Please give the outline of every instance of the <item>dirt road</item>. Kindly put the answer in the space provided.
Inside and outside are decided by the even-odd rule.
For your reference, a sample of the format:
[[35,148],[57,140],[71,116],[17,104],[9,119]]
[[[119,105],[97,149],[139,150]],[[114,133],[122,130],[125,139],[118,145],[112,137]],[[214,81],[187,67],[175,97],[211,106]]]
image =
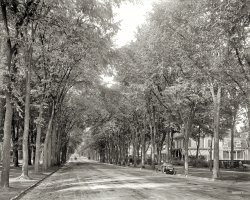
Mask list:
[[249,183],[239,184],[236,182],[212,182],[212,181],[188,179],[175,176],[158,173],[153,171],[130,168],[118,167],[111,165],[101,164],[82,159],[74,162],[72,162],[44,181],[37,187],[32,190],[21,199],[24,200],[105,200],[140,200],[144,199],[151,200],[202,200],[223,199],[227,200],[250,199],[250,193],[247,191]]

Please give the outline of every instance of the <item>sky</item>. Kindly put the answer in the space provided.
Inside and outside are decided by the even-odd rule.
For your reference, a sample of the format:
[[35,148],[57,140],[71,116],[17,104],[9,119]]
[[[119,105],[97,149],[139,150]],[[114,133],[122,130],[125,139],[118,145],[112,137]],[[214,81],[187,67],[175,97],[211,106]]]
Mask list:
[[[151,11],[153,7],[153,3],[158,1],[160,0],[140,0],[140,2],[138,3],[123,3],[120,7],[120,8],[115,9],[115,15],[116,13],[115,21],[120,21],[120,29],[117,34],[114,38],[114,42],[117,48],[125,45],[129,43],[131,41],[135,39],[135,34],[138,26],[139,26],[146,22],[147,17],[147,13]],[[104,84],[108,87],[110,87],[114,84],[115,84],[113,76],[103,75],[101,75],[102,80]]]
[[116,36],[115,35],[114,41],[117,47],[120,47],[127,44],[132,40],[134,40],[137,27],[146,22],[147,14],[148,12],[152,10],[152,5],[153,3],[159,1],[157,0],[141,0],[141,2],[136,4],[134,3],[124,3],[117,9],[115,9],[116,17],[116,21],[121,21],[120,28],[120,30]]

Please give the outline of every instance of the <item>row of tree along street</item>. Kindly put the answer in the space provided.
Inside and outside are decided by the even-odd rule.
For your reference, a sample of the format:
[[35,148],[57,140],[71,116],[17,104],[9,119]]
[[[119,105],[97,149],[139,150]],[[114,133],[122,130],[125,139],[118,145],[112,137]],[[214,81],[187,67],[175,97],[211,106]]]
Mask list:
[[[28,165],[34,163],[35,171],[39,171],[40,149],[43,153],[43,169],[46,170],[51,166],[63,163],[81,142],[86,129],[91,127],[83,143],[82,149],[98,154],[102,162],[124,163],[127,157],[128,149],[133,146],[134,165],[140,157],[141,165],[145,165],[145,153],[149,146],[152,148],[152,167],[159,156],[167,140],[170,155],[175,132],[183,132],[185,137],[185,173],[188,174],[188,145],[189,137],[197,138],[201,135],[209,135],[214,138],[213,178],[219,178],[219,140],[227,130],[231,130],[232,142],[239,110],[248,110],[247,115],[250,119],[250,59],[249,44],[250,2],[246,0],[231,1],[203,0],[189,0],[163,1],[156,4],[146,23],[138,29],[136,41],[119,49],[113,47],[112,38],[118,30],[118,24],[114,21],[112,8],[120,4],[122,0],[73,0],[0,0],[1,9],[0,34],[1,45],[0,50],[0,134],[3,138],[3,151],[1,181],[1,187],[9,187],[10,151],[13,151],[14,165],[18,166],[18,150],[22,149],[22,178],[28,178]],[[101,80],[100,75],[114,75],[117,83],[108,88]]]
[[[46,170],[51,166],[66,162],[67,156],[72,153],[82,138],[81,134],[91,119],[87,117],[89,108],[82,101],[88,102],[88,98],[98,90],[100,83],[100,76],[106,68],[114,54],[111,38],[117,31],[118,26],[113,17],[113,7],[120,5],[120,0],[113,1],[109,0],[101,1],[89,0],[85,1],[79,0],[0,0],[1,9],[0,14],[0,93],[0,133],[3,140],[1,187],[9,187],[9,178],[11,157],[9,152],[13,152],[14,165],[19,166],[18,150],[22,149],[22,173],[20,178],[29,178],[28,165],[33,163],[36,172],[38,172],[41,149],[43,153],[43,169]],[[85,96],[78,98],[81,94]]]
[[[231,157],[233,161],[235,127],[239,117],[243,115],[240,111],[247,110],[245,119],[250,119],[250,48],[249,44],[250,18],[250,1],[242,0],[198,0],[159,1],[149,16],[146,24],[139,28],[134,42],[117,50],[111,66],[111,72],[113,71],[117,83],[110,87],[102,87],[99,93],[100,97],[95,99],[91,117],[92,125],[82,149],[104,162],[123,164],[127,161],[129,149],[132,145],[134,165],[145,165],[145,153],[150,146],[152,154],[152,168],[155,164],[155,161],[160,162],[160,155],[164,144],[167,144],[169,159],[171,159],[172,144],[175,132],[182,132],[184,136],[185,174],[188,174],[188,143],[190,136],[198,141],[201,135],[208,135],[214,139],[213,147],[213,178],[219,178],[219,139],[223,138],[230,130],[231,134]],[[141,163],[137,162],[138,158]]]

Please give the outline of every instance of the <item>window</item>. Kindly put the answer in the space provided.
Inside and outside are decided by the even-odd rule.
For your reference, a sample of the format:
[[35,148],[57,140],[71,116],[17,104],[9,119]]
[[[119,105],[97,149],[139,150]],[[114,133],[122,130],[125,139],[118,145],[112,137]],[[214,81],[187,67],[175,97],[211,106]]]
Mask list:
[[208,147],[212,146],[211,145],[211,139],[208,139]]
[[229,151],[223,151],[223,160],[229,160]]
[[234,150],[233,155],[234,160],[236,160],[236,150],[235,152]]
[[224,140],[223,143],[223,147],[229,147],[228,143],[230,143],[226,140]]
[[235,147],[241,147],[241,141],[239,140],[235,142]]
[[243,158],[243,151],[237,151],[237,160],[242,160]]

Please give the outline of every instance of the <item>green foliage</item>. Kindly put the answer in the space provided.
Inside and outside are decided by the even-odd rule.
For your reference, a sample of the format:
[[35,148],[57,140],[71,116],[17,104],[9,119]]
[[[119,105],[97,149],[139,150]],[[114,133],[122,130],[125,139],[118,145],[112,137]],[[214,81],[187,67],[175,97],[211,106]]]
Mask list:
[[[222,98],[219,133],[220,139],[224,137],[233,124],[231,117],[239,105],[249,105],[249,47],[249,8],[249,1],[228,1],[188,0],[186,1],[166,1],[158,2],[149,16],[147,23],[138,28],[135,42],[118,49],[115,59],[112,64],[116,72],[116,81],[120,83],[119,88],[119,97],[115,96],[104,100],[108,112],[114,114],[109,120],[108,129],[103,128],[108,125],[103,123],[96,131],[94,135],[98,135],[97,139],[103,146],[109,143],[104,139],[115,129],[115,134],[123,133],[123,127],[129,122],[132,128],[129,133],[132,141],[133,138],[133,130],[143,131],[143,118],[147,114],[146,126],[148,131],[153,108],[157,109],[157,145],[159,145],[164,132],[171,130],[174,126],[176,131],[180,131],[189,118],[193,107],[195,111],[191,136],[193,138],[213,135],[214,119],[214,101],[212,96],[211,87],[215,93],[222,87]],[[120,122],[120,116],[125,118]],[[94,147],[98,149],[98,145]]]
[[[110,65],[114,52],[112,48],[112,38],[118,29],[118,24],[114,22],[113,8],[120,5],[122,0],[95,1],[91,0],[83,1],[79,0],[75,1],[66,0],[60,1],[55,0],[51,1],[46,0],[42,1],[37,0],[27,1],[20,0],[8,1],[3,0],[1,6],[6,6],[7,10],[7,19],[10,37],[6,34],[9,32],[4,31],[5,24],[1,20],[0,24],[1,30],[0,65],[1,69],[0,78],[0,91],[9,89],[4,81],[4,77],[11,77],[10,89],[12,97],[12,105],[19,113],[19,123],[23,125],[25,84],[25,72],[27,67],[27,63],[30,63],[32,71],[31,84],[31,115],[30,126],[35,127],[37,123],[42,123],[42,142],[44,141],[46,129],[51,115],[52,109],[55,109],[54,126],[57,127],[57,138],[61,146],[59,149],[65,153],[65,146],[71,154],[81,142],[82,138],[82,134],[87,127],[97,123],[101,123],[118,113],[117,109],[125,110],[127,108],[117,108],[118,102],[121,98],[119,92],[115,91],[108,91],[101,86],[99,77],[104,70]],[[12,51],[12,67],[9,75],[5,63],[7,58],[5,54],[6,44],[10,39]],[[42,121],[38,121],[38,109],[41,104],[44,111]],[[103,99],[99,99],[98,94],[96,97],[96,92],[101,95]],[[34,127],[29,134],[33,133]],[[104,99],[113,100],[109,102]],[[0,124],[0,128],[2,131],[2,124]]]

